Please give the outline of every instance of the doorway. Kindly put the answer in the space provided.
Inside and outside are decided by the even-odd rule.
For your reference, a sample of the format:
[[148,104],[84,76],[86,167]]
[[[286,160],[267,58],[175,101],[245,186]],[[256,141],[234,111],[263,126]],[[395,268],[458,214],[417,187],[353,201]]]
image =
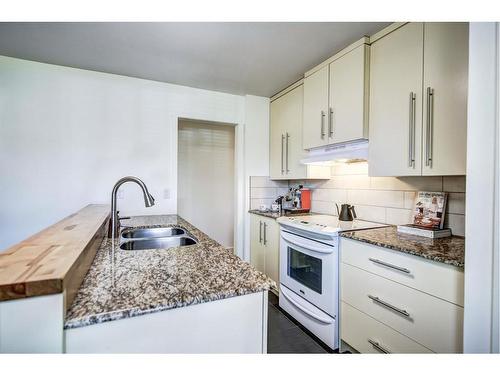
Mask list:
[[178,162],[177,211],[179,215],[225,247],[234,248],[235,196],[235,125],[184,119],[178,119]]

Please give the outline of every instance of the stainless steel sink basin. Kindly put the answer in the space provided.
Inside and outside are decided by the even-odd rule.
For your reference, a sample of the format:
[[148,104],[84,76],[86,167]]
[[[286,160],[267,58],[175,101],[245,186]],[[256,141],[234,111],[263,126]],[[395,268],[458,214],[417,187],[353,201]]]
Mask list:
[[194,245],[198,242],[194,239],[186,236],[178,236],[176,237],[168,237],[158,238],[142,239],[132,240],[124,242],[120,245],[120,249],[125,250],[141,250],[162,249],[166,249],[174,247]]
[[145,228],[127,229],[123,230],[121,236],[125,239],[132,238],[136,239],[143,238],[156,238],[177,236],[186,234],[186,231],[180,228],[170,227],[158,227],[156,228]]

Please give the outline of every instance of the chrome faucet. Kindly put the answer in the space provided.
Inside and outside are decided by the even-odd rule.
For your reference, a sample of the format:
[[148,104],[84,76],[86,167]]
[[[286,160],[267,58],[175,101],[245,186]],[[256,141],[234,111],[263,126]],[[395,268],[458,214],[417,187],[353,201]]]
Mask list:
[[120,225],[120,219],[118,215],[117,206],[117,193],[119,188],[123,183],[128,182],[134,182],[138,184],[141,188],[143,192],[145,206],[149,207],[153,206],[155,201],[152,195],[149,193],[147,188],[143,181],[136,177],[130,176],[126,176],[117,181],[113,188],[112,192],[111,203],[111,230],[107,232],[109,237],[114,239],[116,234],[119,233]]

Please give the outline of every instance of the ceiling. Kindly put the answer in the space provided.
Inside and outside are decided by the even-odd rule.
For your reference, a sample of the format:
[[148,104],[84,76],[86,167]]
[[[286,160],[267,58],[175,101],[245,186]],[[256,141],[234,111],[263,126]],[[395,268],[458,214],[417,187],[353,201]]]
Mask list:
[[66,66],[117,74],[242,95],[249,94],[269,97],[288,85],[302,77],[303,73],[364,35],[371,35],[390,23],[354,22],[333,22],[329,23],[0,23],[0,55],[8,56]]

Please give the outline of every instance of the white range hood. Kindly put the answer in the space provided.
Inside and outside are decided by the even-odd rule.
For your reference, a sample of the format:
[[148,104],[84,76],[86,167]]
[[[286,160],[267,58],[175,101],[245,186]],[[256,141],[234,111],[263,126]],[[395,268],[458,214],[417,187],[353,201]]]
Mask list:
[[327,164],[330,162],[342,160],[347,162],[352,161],[366,161],[368,158],[368,140],[362,140],[336,145],[332,145],[310,150],[305,158],[301,159],[301,164]]

